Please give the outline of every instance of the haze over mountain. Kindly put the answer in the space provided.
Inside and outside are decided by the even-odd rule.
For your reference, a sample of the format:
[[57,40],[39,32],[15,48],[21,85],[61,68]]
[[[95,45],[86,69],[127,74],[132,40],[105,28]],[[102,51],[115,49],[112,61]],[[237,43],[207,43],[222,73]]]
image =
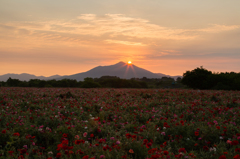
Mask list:
[[30,81],[28,80],[33,79],[48,80],[53,79],[61,77],[62,76],[57,75],[49,76],[50,77],[41,76],[37,76],[30,74],[24,73],[20,74],[16,74],[10,73],[9,74],[1,75],[0,77],[0,81],[7,81],[9,78],[10,77],[13,79],[18,79],[22,81]]
[[62,76],[56,75],[48,77],[41,76],[37,76],[29,74],[24,73],[22,74],[7,74],[0,76],[0,81],[6,81],[10,77],[13,79],[18,79],[22,81],[27,81],[31,79],[36,79],[47,80],[54,79],[59,80],[67,78],[68,79],[74,79],[78,81],[82,81],[87,77],[95,78],[99,78],[103,76],[116,76],[123,79],[140,78],[146,77],[149,78],[154,78],[171,77],[176,79],[178,77],[182,77],[180,76],[171,76],[160,73],[153,73],[149,71],[142,68],[136,66],[132,64],[128,64],[123,62],[120,62],[113,65],[105,66],[98,66],[86,72],[70,75],[66,76]]

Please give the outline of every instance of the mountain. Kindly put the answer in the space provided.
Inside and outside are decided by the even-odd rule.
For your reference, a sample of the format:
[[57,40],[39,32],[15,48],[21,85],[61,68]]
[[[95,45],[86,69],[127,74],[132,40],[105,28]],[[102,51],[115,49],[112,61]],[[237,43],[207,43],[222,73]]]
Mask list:
[[178,77],[182,77],[180,76],[171,76],[160,73],[153,73],[145,69],[136,66],[132,64],[128,64],[123,62],[119,62],[119,63],[113,65],[105,66],[99,66],[92,69],[86,72],[71,75],[67,76],[62,76],[56,75],[48,77],[41,76],[37,76],[30,74],[25,73],[19,74],[7,74],[0,76],[0,81],[7,81],[10,76],[13,79],[18,79],[22,81],[28,81],[31,79],[36,79],[47,80],[54,79],[59,80],[67,78],[68,79],[74,79],[78,81],[82,81],[87,77],[95,78],[99,78],[103,76],[115,76],[119,77],[123,79],[140,78],[146,77],[149,78],[154,78],[171,77],[175,79]]
[[99,66],[92,69],[86,72],[76,74],[68,76],[63,76],[59,78],[56,79],[59,80],[66,78],[69,79],[75,79],[78,81],[83,81],[85,77],[98,78],[102,76],[116,76],[124,79],[139,78],[145,77],[150,78],[160,78],[167,75],[161,74],[156,74],[142,68],[136,66],[132,64],[128,64],[123,62],[116,63],[118,64],[107,66]]
[[35,79],[48,80],[58,78],[62,76],[57,75],[49,76],[51,77],[40,76],[36,76],[31,74],[23,73],[21,74],[7,74],[0,76],[0,81],[6,81],[11,77],[13,79],[18,79],[22,81],[29,81],[31,79]]

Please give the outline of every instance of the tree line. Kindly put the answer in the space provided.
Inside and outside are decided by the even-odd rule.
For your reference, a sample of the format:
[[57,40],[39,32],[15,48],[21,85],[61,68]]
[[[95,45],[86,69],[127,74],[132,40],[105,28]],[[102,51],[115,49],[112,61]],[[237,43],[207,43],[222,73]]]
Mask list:
[[240,73],[230,72],[213,73],[213,72],[206,69],[201,66],[191,71],[186,71],[183,75],[183,77],[181,81],[183,84],[191,88],[196,89],[205,89],[224,90],[240,90]]
[[142,78],[122,79],[118,78],[120,77],[112,76],[103,76],[99,78],[90,78],[88,77],[83,80],[85,81],[79,81],[71,79],[54,80],[48,80],[32,79],[28,81],[21,81],[18,79],[14,79],[10,78],[5,82],[0,82],[0,85],[7,87],[59,87],[68,87],[89,88],[173,88],[180,87],[181,83],[180,82],[181,78],[178,78],[176,82],[173,78],[168,77],[156,78],[148,78],[144,77]]

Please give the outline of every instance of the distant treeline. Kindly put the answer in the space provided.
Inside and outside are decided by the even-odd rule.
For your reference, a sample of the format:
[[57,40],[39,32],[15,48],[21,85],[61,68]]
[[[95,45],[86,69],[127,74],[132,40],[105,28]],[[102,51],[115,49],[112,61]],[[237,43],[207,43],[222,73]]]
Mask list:
[[200,68],[197,68],[191,71],[187,71],[187,72],[183,74],[183,77],[181,82],[191,88],[198,89],[206,89],[225,90],[240,90],[240,73],[231,72],[219,73],[212,73],[212,72],[205,69],[201,66]]
[[179,81],[182,79],[178,79],[177,83],[173,78],[165,77],[164,77],[160,79],[152,79],[144,77],[139,79],[140,78],[125,79],[121,79],[117,77],[113,76],[102,76],[104,77],[96,78],[85,78],[84,81],[79,81],[71,79],[54,80],[48,80],[32,79],[28,81],[21,81],[18,79],[14,79],[10,78],[5,82],[0,82],[1,87],[2,86],[9,87],[68,87],[89,88],[162,88],[171,88],[180,87],[177,85],[181,85]]

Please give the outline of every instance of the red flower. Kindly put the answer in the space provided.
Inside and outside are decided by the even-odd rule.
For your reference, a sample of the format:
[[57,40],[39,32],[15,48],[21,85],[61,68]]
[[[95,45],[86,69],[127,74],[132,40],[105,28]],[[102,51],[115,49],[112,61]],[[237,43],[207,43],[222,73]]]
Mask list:
[[103,149],[105,152],[107,150],[107,146],[104,146]]
[[207,151],[209,150],[208,146],[203,146],[203,149]]
[[64,140],[63,139],[62,144],[68,145],[68,140]]
[[148,140],[146,139],[143,140],[143,145],[146,145],[148,142]]
[[234,140],[233,142],[232,140],[232,145],[238,145],[239,144],[238,140]]
[[186,152],[185,148],[181,148],[177,151],[180,152],[186,153]]
[[240,155],[238,154],[233,157],[235,159],[240,159]]
[[170,153],[167,151],[162,152],[165,154],[163,155],[168,155]]
[[226,156],[224,155],[222,155],[218,158],[221,159],[226,159]]
[[75,140],[75,144],[78,145],[81,143],[81,140]]
[[94,134],[91,134],[90,137],[93,138],[94,136]]
[[236,148],[235,151],[236,152],[240,152],[240,148]]
[[11,156],[13,152],[14,153],[13,151],[8,151],[8,152]]
[[61,153],[57,153],[56,157],[59,158],[61,157]]
[[6,130],[2,130],[2,133],[5,134],[6,132]]
[[132,135],[128,133],[127,132],[126,136],[128,139],[132,137]]
[[84,154],[84,153],[81,149],[77,150],[76,154],[77,153],[78,154]]
[[195,136],[199,136],[199,132],[197,130],[195,133]]
[[64,133],[63,136],[65,138],[67,138],[68,134]]
[[152,146],[152,143],[150,142],[146,144],[147,149],[148,148]]
[[21,135],[17,132],[18,133],[14,133],[13,136],[19,136]]
[[90,157],[87,155],[82,158],[83,159],[88,159]]

